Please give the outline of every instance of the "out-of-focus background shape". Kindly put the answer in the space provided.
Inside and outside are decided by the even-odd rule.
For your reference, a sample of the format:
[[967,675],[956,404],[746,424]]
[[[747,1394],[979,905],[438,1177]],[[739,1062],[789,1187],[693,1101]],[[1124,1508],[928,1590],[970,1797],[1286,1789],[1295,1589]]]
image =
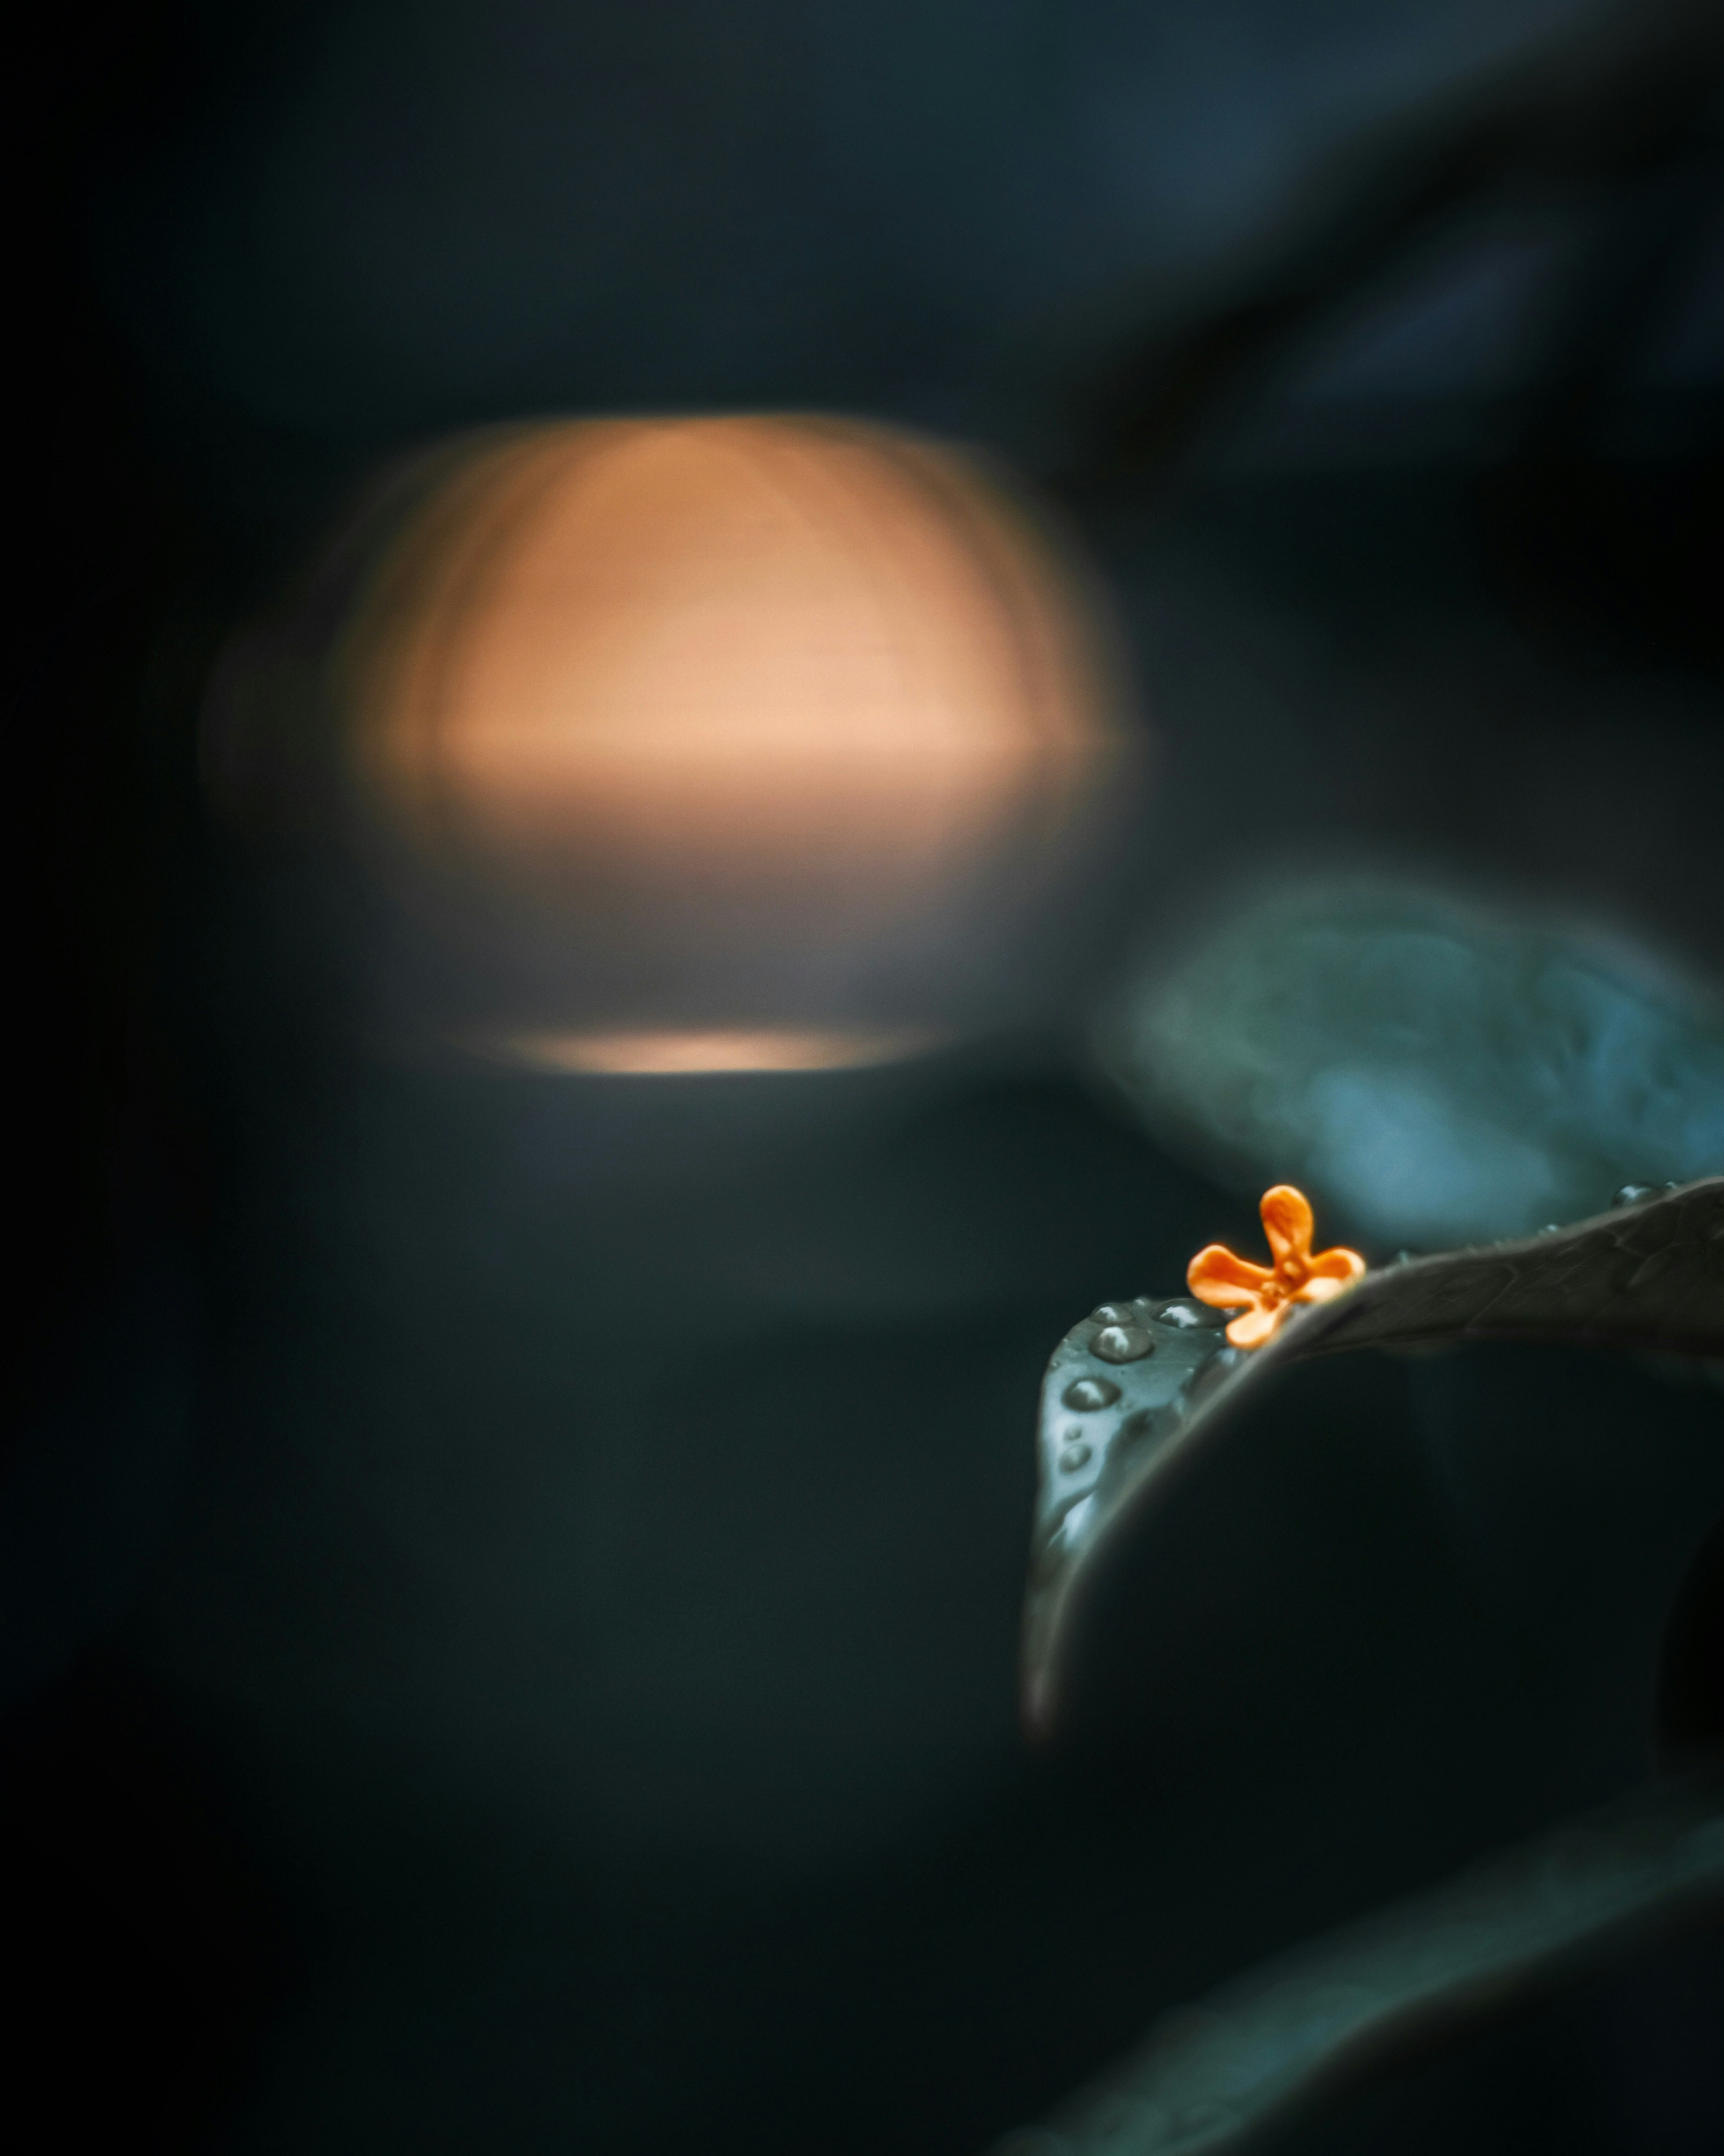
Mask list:
[[1182,1135],[1255,1191],[1279,1173],[1332,1205],[1339,1224],[1373,1239],[1380,1259],[1398,1245],[1434,1250],[1516,1235],[1599,1211],[1624,1185],[1691,1180],[1724,1171],[1724,1016],[1717,1002],[1641,949],[1396,885],[1293,885],[1271,890],[1204,938],[1176,969],[1151,968],[1103,1022],[1101,1054],[1123,1087],[1177,1143]]
[[1024,991],[1055,914],[1110,870],[1132,781],[1111,624],[1060,549],[972,459],[902,432],[829,418],[567,423],[458,444],[386,489],[367,524],[346,536],[300,604],[242,641],[221,670],[204,753],[217,802],[255,836],[304,822],[321,794],[325,843],[346,839],[445,958],[453,1008],[415,1016],[477,1049],[571,1070],[697,1069],[705,1039],[719,1069],[842,1067],[1025,1018]]
[[[40,52],[13,74],[13,562],[7,727],[15,1268],[3,1378],[8,1941],[29,2007],[10,2101],[72,2143],[182,2151],[968,2156],[1051,2106],[1172,2005],[1645,1778],[1665,1615],[1724,1498],[1716,1394],[1626,1366],[1527,1351],[1321,1369],[1181,1503],[1119,1670],[1059,1748],[1028,1748],[1014,1711],[1036,1391],[1048,1348],[1101,1299],[1177,1287],[1194,1249],[1255,1232],[1247,1170],[1301,1168],[1384,1243],[1513,1224],[1705,1164],[1724,948],[1718,542],[1724,392],[1724,20],[1713,0],[116,0],[35,25]],[[1310,2122],[1305,2148],[1710,2156],[1724,2136],[1719,1942],[1693,1937]],[[1095,1060],[1095,1025],[1142,991],[1154,1020],[1148,1122]],[[1383,976],[1301,939],[1347,890],[1341,937],[1434,938]],[[828,625],[793,646],[773,626],[786,588]],[[668,522],[603,490],[659,470]],[[690,634],[662,648],[623,586]]]

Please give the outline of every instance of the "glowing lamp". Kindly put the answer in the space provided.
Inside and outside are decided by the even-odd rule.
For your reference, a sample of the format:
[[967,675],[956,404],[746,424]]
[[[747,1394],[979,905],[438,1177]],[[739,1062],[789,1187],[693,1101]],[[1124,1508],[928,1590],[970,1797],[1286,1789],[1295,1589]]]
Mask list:
[[1080,875],[1123,751],[1099,615],[1065,550],[972,459],[880,426],[814,417],[568,422],[505,431],[456,446],[423,468],[346,555],[338,619],[319,680],[350,831],[442,953],[444,1017],[477,1045],[541,1067],[590,1071],[832,1067],[908,1053],[1008,1004],[1032,943]]

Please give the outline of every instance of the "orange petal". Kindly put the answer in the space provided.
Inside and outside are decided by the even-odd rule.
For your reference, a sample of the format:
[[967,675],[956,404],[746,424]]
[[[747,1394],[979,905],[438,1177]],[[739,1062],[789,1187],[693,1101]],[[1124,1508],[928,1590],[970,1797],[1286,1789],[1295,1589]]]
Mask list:
[[1367,1268],[1366,1260],[1359,1253],[1346,1247],[1337,1246],[1313,1255],[1309,1261],[1309,1270],[1312,1277],[1331,1281],[1344,1286],[1362,1276]]
[[1290,1299],[1299,1303],[1316,1303],[1326,1301],[1344,1292],[1350,1282],[1329,1276],[1314,1276],[1293,1291]]
[[1202,1301],[1221,1308],[1252,1301],[1273,1277],[1272,1271],[1240,1258],[1222,1245],[1208,1245],[1192,1260],[1188,1269],[1188,1286]]
[[1270,1245],[1277,1264],[1290,1256],[1308,1257],[1314,1224],[1312,1209],[1304,1194],[1293,1186],[1280,1185],[1265,1193],[1260,1202],[1260,1214]]
[[1226,1337],[1234,1347],[1246,1349],[1254,1348],[1270,1340],[1290,1312],[1292,1306],[1288,1302],[1273,1309],[1254,1309],[1233,1320],[1226,1328]]

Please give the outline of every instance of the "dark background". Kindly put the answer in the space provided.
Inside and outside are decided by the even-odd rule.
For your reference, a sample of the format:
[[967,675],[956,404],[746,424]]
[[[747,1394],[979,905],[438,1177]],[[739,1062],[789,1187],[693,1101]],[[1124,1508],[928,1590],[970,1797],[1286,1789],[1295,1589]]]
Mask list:
[[[1716,1396],[1579,1357],[1506,1353],[1310,1373],[1219,1482],[1194,1484],[1142,1627],[1063,1743],[1032,1753],[1016,1732],[1013,1669],[1039,1367],[1064,1327],[1101,1296],[1173,1286],[1199,1242],[1249,1232],[1249,1208],[1152,1148],[1085,1074],[1075,1021],[1131,936],[1175,937],[1205,897],[1278,856],[1412,865],[1590,910],[1721,977],[1718,449],[1724,224],[1716,9],[1341,4],[430,4],[117,8],[53,18],[9,80],[15,518],[9,743],[15,1268],[4,1368],[8,1937],[26,1998],[8,2092],[17,2145],[261,2150],[971,2151],[1048,2107],[1172,2005],[1273,1951],[1643,1778],[1664,1612],[1724,1491]],[[764,1095],[757,1081],[639,1093],[377,1063],[357,1046],[345,901],[318,873],[263,875],[204,828],[194,768],[202,683],[223,637],[305,557],[377,461],[452,428],[538,411],[839,407],[979,439],[1049,488],[1095,553],[1128,629],[1162,772],[1116,932],[1050,968],[1041,1024],[900,1070]],[[1311,2149],[1701,2151],[1724,2140],[1724,1984],[1716,1941],[1691,1935],[1388,2078],[1306,2132]]]

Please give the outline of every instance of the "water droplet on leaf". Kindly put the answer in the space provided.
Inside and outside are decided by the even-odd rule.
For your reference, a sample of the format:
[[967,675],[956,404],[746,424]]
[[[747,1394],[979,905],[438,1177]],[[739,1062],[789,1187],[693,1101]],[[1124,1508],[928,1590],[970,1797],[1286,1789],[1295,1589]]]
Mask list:
[[1080,1442],[1067,1447],[1060,1456],[1059,1466],[1062,1473],[1075,1473],[1086,1465],[1091,1457],[1091,1448],[1085,1443]]
[[1217,1327],[1227,1322],[1228,1312],[1188,1301],[1172,1301],[1163,1306],[1158,1314],[1160,1322],[1182,1330]]
[[1135,1325],[1121,1323],[1106,1324],[1090,1343],[1092,1353],[1105,1361],[1117,1364],[1139,1360],[1152,1353],[1154,1342],[1147,1332]]
[[1084,1377],[1074,1380],[1065,1389],[1061,1397],[1061,1404],[1068,1409],[1081,1413],[1098,1410],[1114,1404],[1121,1397],[1119,1386],[1108,1380],[1092,1377]]

